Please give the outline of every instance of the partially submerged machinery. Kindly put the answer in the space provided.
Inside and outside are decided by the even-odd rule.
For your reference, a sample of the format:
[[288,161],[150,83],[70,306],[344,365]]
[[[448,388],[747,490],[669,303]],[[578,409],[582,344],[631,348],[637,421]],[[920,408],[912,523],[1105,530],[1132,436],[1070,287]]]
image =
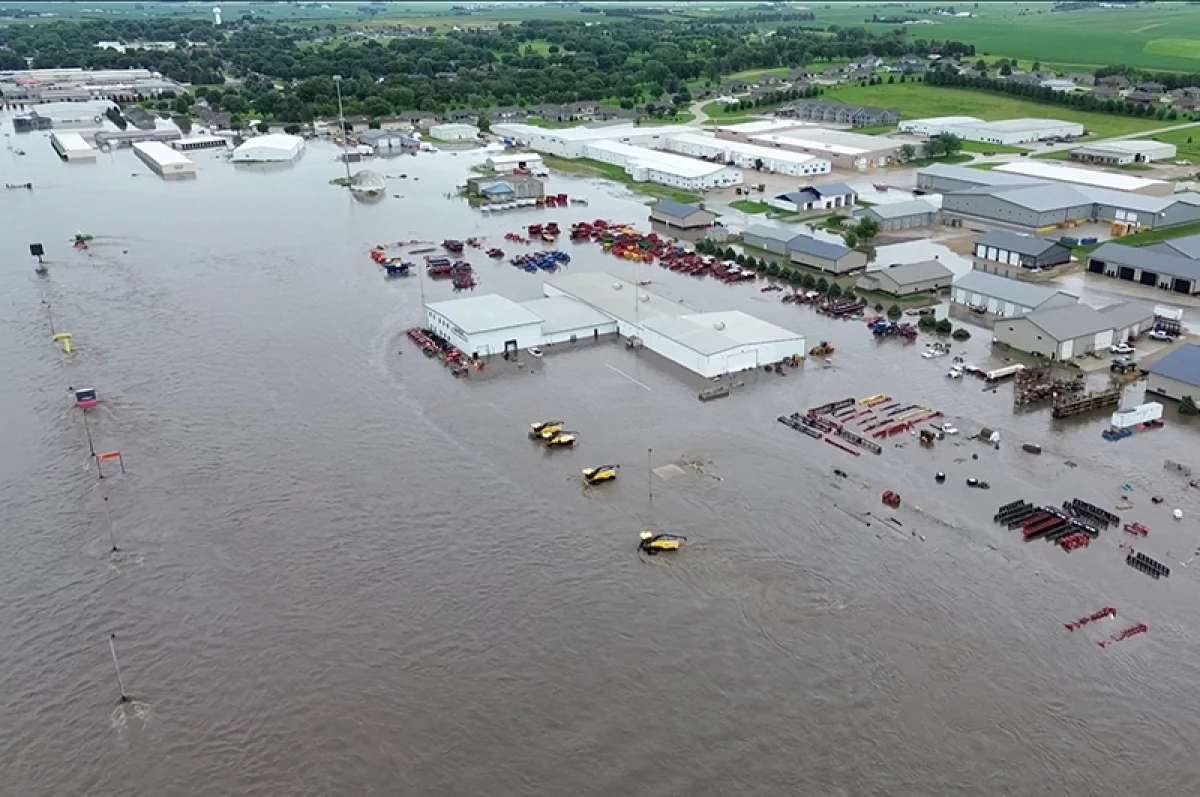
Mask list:
[[582,469],[582,475],[586,484],[592,485],[608,481],[614,480],[617,475],[618,465],[604,465],[595,467]]
[[642,531],[639,536],[639,550],[649,555],[656,555],[661,552],[678,551],[687,537],[666,533],[655,534],[649,531]]

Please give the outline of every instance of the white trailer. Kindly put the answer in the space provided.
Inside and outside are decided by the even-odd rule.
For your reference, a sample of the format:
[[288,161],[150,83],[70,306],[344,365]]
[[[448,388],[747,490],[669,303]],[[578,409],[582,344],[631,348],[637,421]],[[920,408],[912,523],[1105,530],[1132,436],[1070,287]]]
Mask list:
[[1130,408],[1119,410],[1113,413],[1111,420],[1111,426],[1117,429],[1136,428],[1149,422],[1160,421],[1163,415],[1163,405],[1157,402],[1150,402]]

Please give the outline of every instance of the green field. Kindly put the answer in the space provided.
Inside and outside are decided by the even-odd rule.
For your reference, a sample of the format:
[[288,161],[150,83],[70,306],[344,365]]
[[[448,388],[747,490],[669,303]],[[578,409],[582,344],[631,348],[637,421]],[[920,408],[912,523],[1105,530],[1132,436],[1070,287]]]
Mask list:
[[1035,103],[1009,96],[961,89],[930,87],[920,83],[899,83],[868,86],[844,86],[828,89],[824,98],[847,102],[897,108],[906,119],[958,115],[973,116],[987,120],[996,120],[1026,117],[1046,117],[1082,123],[1088,132],[1100,137],[1111,137],[1161,128],[1172,123],[1157,120],[1083,112],[1059,106]]
[[962,152],[1005,154],[1017,154],[1021,152],[1027,151],[1027,149],[1019,147],[963,140],[961,143]]
[[763,214],[771,211],[773,208],[765,203],[753,200],[746,200],[733,200],[728,204],[733,208],[748,214]]
[[547,166],[565,172],[585,176],[603,177],[626,185],[633,192],[686,203],[696,203],[702,198],[697,194],[656,184],[635,182],[625,170],[618,166],[589,159],[567,159],[551,155],[543,154],[543,160]]

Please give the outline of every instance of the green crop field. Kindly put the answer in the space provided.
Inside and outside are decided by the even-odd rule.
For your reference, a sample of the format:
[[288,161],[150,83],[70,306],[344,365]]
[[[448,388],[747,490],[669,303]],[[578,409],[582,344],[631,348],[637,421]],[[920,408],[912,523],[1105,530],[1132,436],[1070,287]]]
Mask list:
[[959,89],[932,87],[919,83],[899,83],[868,86],[843,86],[827,90],[823,96],[827,99],[895,108],[907,119],[942,116],[965,115],[990,120],[1030,117],[1051,118],[1082,123],[1088,132],[1099,138],[1130,134],[1169,126],[1173,123],[1150,119],[1083,112],[1059,106],[1035,103],[1009,96]]

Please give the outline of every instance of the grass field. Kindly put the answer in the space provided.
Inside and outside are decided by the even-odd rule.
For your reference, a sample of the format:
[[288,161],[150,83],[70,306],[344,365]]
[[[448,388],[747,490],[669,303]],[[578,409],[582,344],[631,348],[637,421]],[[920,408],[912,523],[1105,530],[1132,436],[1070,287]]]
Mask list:
[[856,86],[842,86],[826,90],[824,98],[847,102],[898,108],[905,118],[916,118],[957,115],[967,115],[989,120],[1028,117],[1052,118],[1082,123],[1088,132],[1103,138],[1140,132],[1170,125],[1159,120],[1090,113],[1059,106],[1039,104],[1008,96],[967,90],[926,86],[922,83],[897,83],[862,87]]
[[1017,154],[1027,150],[1019,147],[962,140],[961,145],[962,151],[966,152],[979,153],[991,152],[997,154]]
[[756,200],[735,200],[728,203],[731,207],[748,214],[764,214],[769,212],[773,209],[765,203],[757,201]]
[[[1193,235],[1200,234],[1200,222],[1180,226],[1151,230],[1126,236],[1114,241],[1119,244],[1133,246],[1143,246],[1159,242]],[[1088,253],[1102,244],[1098,243],[1090,246],[1073,248],[1072,251],[1078,253]]]

